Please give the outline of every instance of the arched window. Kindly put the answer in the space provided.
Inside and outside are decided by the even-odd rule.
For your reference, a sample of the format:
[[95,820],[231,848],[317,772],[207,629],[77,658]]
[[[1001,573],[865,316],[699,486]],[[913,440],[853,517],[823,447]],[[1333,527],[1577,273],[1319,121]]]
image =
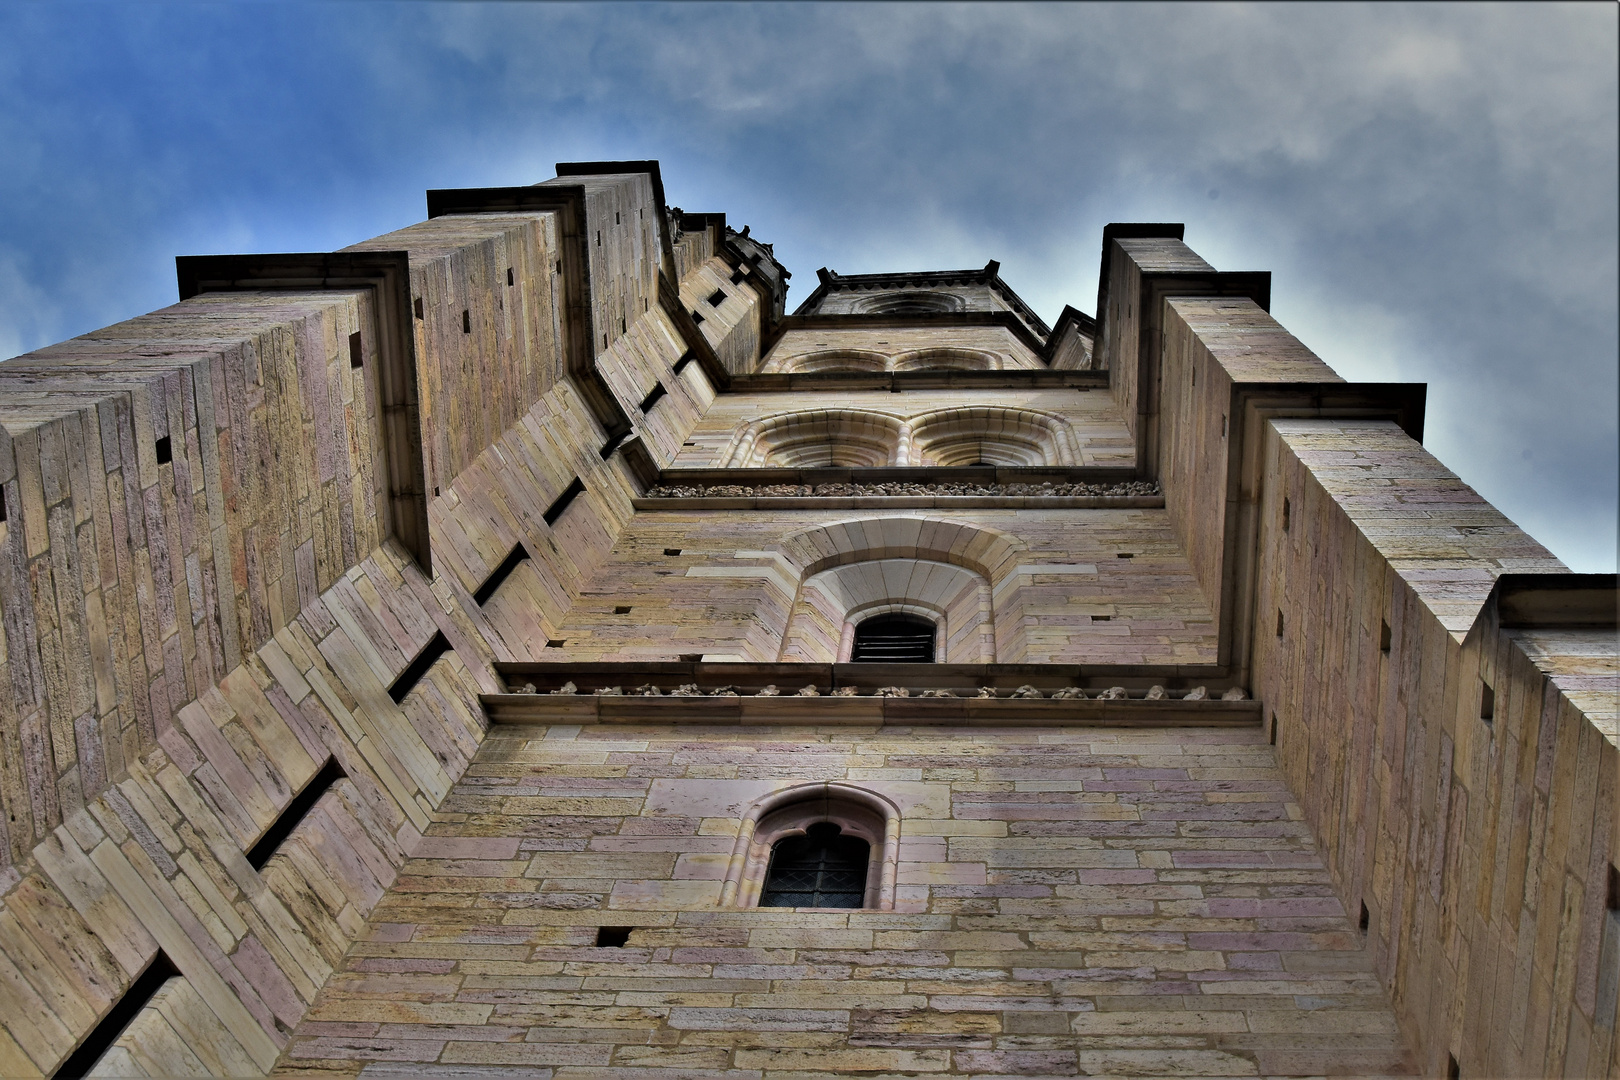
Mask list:
[[964,306],[962,299],[954,294],[933,292],[902,292],[882,294],[857,301],[854,311],[864,314],[901,316],[949,312],[962,310]]
[[933,663],[936,658],[936,628],[933,622],[920,616],[902,612],[891,612],[871,617],[856,625],[851,662],[890,663]]
[[784,837],[774,845],[759,903],[763,907],[861,908],[865,900],[871,845],[865,840],[845,833],[832,821],[822,821],[809,826],[804,834]]
[[839,782],[796,785],[761,797],[743,816],[718,902],[725,907],[834,907],[895,910],[900,824],[899,808],[887,797]]

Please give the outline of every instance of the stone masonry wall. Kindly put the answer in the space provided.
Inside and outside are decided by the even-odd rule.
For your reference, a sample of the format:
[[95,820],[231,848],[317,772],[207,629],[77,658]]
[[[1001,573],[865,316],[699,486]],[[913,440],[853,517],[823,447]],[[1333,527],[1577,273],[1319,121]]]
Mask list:
[[531,654],[535,660],[673,660],[683,653],[755,661],[776,661],[802,579],[828,562],[920,557],[964,566],[983,576],[993,591],[997,659],[1002,662],[1196,664],[1214,661],[1213,621],[1163,510],[1009,510],[916,511],[786,510],[725,514],[712,511],[642,511],[628,526],[554,637],[567,644]]
[[[1273,718],[1280,764],[1317,838],[1338,892],[1352,913],[1366,905],[1372,954],[1426,1074],[1444,1075],[1451,1054],[1465,1076],[1611,1076],[1620,1070],[1620,1042],[1614,1039],[1620,934],[1609,878],[1620,859],[1615,650],[1613,631],[1499,631],[1485,605],[1496,576],[1507,570],[1561,570],[1549,554],[1390,423],[1277,419],[1265,449],[1268,486],[1262,506],[1255,691]],[[1494,717],[1482,720],[1482,686],[1494,689]]]
[[[377,242],[390,250],[412,242],[412,282],[432,298],[417,326],[425,428],[439,433],[429,509],[437,576],[431,581],[378,530],[373,440],[362,382],[371,362],[366,292],[206,294],[169,309],[0,366],[8,512],[0,540],[10,554],[0,575],[13,706],[33,704],[33,714],[0,716],[7,848],[0,885],[0,1075],[50,1074],[161,951],[178,970],[105,1057],[103,1068],[153,1074],[264,1072],[483,738],[478,693],[499,689],[489,662],[541,646],[547,628],[517,611],[565,612],[584,567],[610,547],[639,488],[620,454],[601,458],[602,435],[557,373],[542,216],[435,222]],[[259,871],[244,856],[330,758],[344,773]],[[610,358],[604,367],[667,377],[678,351],[656,311],[619,336],[654,342]],[[641,423],[647,438],[670,454],[693,419],[699,386],[674,392]],[[470,596],[520,536],[533,556],[483,607]],[[388,689],[439,634],[451,646],[396,704]],[[590,486],[550,526],[540,515],[576,474]],[[505,510],[507,517],[452,515],[458,500]],[[352,369],[348,335],[362,330],[362,367]]]
[[[737,728],[495,728],[344,964],[297,1030],[279,1068],[314,1076],[350,1076],[369,1071],[432,1075],[499,1069],[559,1080],[592,1076],[774,1078],[841,1075],[1308,1075],[1348,1069],[1369,1077],[1401,1071],[1402,1059],[1386,1002],[1259,731],[1229,730]],[[823,779],[863,787],[896,803],[901,816],[895,910],[818,911],[723,907],[718,901],[742,814],[764,794]],[[632,927],[625,947],[595,947],[599,926]]]

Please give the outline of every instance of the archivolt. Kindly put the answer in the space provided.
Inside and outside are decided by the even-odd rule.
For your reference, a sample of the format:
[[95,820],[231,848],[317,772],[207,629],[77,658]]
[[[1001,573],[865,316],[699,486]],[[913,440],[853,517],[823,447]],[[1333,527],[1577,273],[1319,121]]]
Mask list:
[[721,467],[779,466],[784,467],[817,467],[821,466],[872,467],[894,464],[904,424],[899,417],[868,410],[843,409],[780,413],[744,425],[720,459]]
[[768,373],[865,372],[883,372],[889,368],[889,357],[883,353],[864,349],[833,349],[798,355],[775,358],[761,370]]
[[982,463],[1006,466],[1068,466],[1080,464],[1079,445],[1067,420],[1060,415],[1027,409],[987,406],[944,409],[915,418],[906,425],[909,443],[907,464],[957,466]]

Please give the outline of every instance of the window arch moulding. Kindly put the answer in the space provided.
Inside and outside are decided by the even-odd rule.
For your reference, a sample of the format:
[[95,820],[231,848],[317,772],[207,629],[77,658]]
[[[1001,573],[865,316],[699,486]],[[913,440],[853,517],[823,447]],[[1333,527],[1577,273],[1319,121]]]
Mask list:
[[895,415],[869,410],[825,409],[780,413],[744,424],[720,458],[721,468],[760,467],[877,467],[895,464],[903,438],[904,422]]
[[886,797],[854,785],[832,782],[797,785],[768,795],[755,802],[743,816],[720,895],[719,907],[757,908],[774,845],[786,837],[804,834],[812,824],[829,820],[847,834],[859,837],[871,845],[863,909],[894,911],[896,890],[901,816],[898,806]]
[[840,348],[774,358],[761,369],[765,373],[884,372],[890,369],[891,359],[887,354],[872,350],[853,348]]
[[905,426],[902,436],[906,464],[960,466],[982,463],[1001,466],[1076,466],[1083,459],[1069,420],[1059,415],[1030,409],[996,406],[970,406],[939,410],[913,418]]
[[991,583],[978,571],[933,559],[901,558],[863,560],[832,566],[803,578],[789,615],[778,661],[811,663],[848,662],[852,654],[856,625],[866,618],[887,612],[916,614],[936,623],[937,630],[935,660],[947,663],[993,663],[998,658]]

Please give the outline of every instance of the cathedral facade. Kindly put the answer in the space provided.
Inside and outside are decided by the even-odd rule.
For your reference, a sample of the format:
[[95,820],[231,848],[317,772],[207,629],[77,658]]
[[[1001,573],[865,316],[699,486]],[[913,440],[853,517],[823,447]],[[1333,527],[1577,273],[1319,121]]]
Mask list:
[[1048,327],[999,276],[999,267],[849,276],[826,270],[790,315],[787,270],[750,230],[668,206],[657,162],[588,162],[533,187],[429,191],[427,221],[335,253],[180,258],[179,304],[0,364],[0,665],[0,1076],[338,1075],[801,1078],[825,1076],[1611,1076],[1620,1071],[1620,748],[1614,575],[1575,575],[1423,449],[1424,386],[1346,382],[1269,316],[1269,273],[1216,271],[1167,223],[1107,226],[1095,319],[1070,306]]

